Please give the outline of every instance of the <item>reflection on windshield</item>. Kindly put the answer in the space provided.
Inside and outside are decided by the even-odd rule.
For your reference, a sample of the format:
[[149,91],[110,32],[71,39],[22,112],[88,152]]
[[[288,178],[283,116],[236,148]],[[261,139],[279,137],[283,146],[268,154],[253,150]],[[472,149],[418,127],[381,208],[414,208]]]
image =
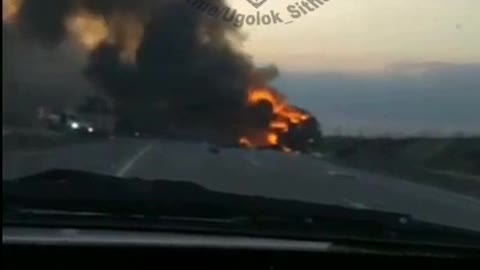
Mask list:
[[77,170],[128,178],[186,180],[219,191],[322,203],[363,210],[374,209],[405,213],[432,222],[480,230],[480,159],[480,126],[474,115],[479,115],[480,63],[478,52],[480,20],[473,11],[479,3],[468,0],[438,4],[425,0],[415,2],[417,6],[392,0],[384,1],[364,0],[361,6],[351,1],[329,1],[321,4],[274,1],[257,2],[212,0],[125,1],[61,0],[3,0],[3,7],[3,138],[3,179],[12,179],[55,169]]

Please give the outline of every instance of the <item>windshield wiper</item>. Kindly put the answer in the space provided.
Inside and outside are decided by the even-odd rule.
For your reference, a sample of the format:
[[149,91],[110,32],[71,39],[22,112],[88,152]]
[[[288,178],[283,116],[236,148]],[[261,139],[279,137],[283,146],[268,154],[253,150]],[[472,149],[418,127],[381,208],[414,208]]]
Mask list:
[[440,241],[448,243],[454,241],[480,246],[479,233],[417,221],[408,215],[371,210],[362,210],[290,200],[274,199],[257,196],[251,196],[212,191],[190,182],[159,180],[126,179],[83,172],[62,170],[53,170],[35,175],[14,180],[3,181],[3,212],[4,224],[53,224],[60,225],[133,228],[140,227],[149,229],[178,228],[233,232],[257,232],[261,234],[272,234],[297,236],[310,238],[365,237],[372,239],[390,239]]

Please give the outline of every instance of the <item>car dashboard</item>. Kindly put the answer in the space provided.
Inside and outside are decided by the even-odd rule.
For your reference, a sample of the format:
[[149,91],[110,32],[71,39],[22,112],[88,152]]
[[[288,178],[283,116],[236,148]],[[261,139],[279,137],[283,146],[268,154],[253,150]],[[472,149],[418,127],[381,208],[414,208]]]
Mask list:
[[477,257],[476,251],[462,249],[402,246],[383,244],[350,244],[325,241],[318,241],[264,238],[243,236],[196,234],[177,232],[134,231],[62,228],[38,228],[4,227],[2,240],[4,248],[3,257],[4,266],[14,268],[31,268],[32,264],[36,267],[55,267],[64,268],[70,264],[76,267],[98,267],[104,263],[109,267],[132,267],[136,269],[157,267],[162,268],[185,268],[193,266],[197,268],[248,269],[297,269],[326,266],[330,261],[337,266],[354,264],[361,262],[395,261],[414,264],[423,261],[433,261],[440,262],[459,259]]

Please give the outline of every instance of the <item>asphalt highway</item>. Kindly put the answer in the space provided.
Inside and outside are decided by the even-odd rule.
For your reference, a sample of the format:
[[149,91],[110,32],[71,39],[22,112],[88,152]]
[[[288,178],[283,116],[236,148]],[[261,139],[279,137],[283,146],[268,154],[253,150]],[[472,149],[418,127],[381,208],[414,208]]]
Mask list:
[[138,177],[146,179],[162,179],[192,181],[212,190],[279,198],[283,198],[337,205],[359,209],[375,209],[410,214],[416,219],[480,231],[480,199],[430,186],[377,174],[337,166],[325,160],[307,155],[269,151],[256,151],[240,149],[222,149],[216,154],[209,151],[207,145],[199,143],[159,140],[113,139],[108,141],[67,146],[48,150],[4,152],[2,160],[3,172],[3,179],[11,179],[32,174],[51,169],[69,169],[86,171],[125,177]]

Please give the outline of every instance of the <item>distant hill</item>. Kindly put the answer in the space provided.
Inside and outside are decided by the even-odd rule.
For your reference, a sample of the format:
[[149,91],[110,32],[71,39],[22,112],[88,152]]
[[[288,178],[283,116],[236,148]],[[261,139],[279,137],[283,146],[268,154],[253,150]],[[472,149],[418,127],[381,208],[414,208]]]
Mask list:
[[381,74],[351,74],[329,73],[306,74],[300,73],[285,73],[273,82],[295,103],[307,109],[317,116],[327,134],[368,135],[409,135],[423,133],[446,135],[461,131],[467,134],[480,134],[480,121],[476,120],[475,115],[480,115],[480,107],[477,103],[480,99],[480,65],[468,65],[464,66],[446,66],[416,74],[395,70]]
[[390,175],[414,181],[431,184],[480,197],[480,137],[460,138],[441,138],[437,139],[427,138],[413,138],[403,139],[381,138],[337,137],[326,137],[321,151],[325,152],[332,161],[356,168]]

